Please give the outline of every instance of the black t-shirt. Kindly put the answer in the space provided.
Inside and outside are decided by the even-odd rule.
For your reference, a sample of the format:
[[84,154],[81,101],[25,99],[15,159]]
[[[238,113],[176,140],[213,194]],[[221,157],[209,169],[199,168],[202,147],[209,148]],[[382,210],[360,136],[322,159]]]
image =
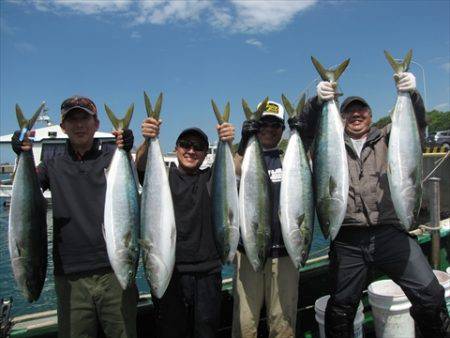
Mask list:
[[271,235],[270,256],[275,258],[285,256],[287,255],[281,232],[281,226],[279,216],[279,209],[280,191],[282,176],[282,164],[280,156],[282,152],[278,149],[277,149],[263,151],[263,155],[271,182],[272,203],[273,202],[272,208],[273,212],[272,217],[273,221],[271,231]]
[[174,207],[177,233],[176,250],[176,267],[179,272],[195,272],[218,271],[222,268],[217,248],[214,239],[212,221],[210,192],[208,187],[211,176],[211,169],[200,170],[194,175],[189,175],[176,168],[171,168],[169,172],[169,182],[172,194]]

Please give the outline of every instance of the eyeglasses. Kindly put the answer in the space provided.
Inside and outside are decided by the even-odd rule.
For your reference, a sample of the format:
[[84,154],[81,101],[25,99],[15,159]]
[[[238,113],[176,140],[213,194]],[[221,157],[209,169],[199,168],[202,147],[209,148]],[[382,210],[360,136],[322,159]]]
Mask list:
[[282,128],[284,124],[281,122],[271,122],[264,121],[260,122],[260,127],[263,128],[268,128],[277,129]]
[[201,142],[197,142],[188,140],[180,140],[177,145],[182,148],[184,149],[188,149],[193,148],[195,152],[196,151],[205,151],[206,149],[205,144]]

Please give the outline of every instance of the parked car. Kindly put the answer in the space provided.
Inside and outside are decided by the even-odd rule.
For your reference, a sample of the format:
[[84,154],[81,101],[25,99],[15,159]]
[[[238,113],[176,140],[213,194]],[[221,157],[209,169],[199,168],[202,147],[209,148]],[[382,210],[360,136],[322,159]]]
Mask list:
[[449,151],[450,149],[450,130],[446,130],[442,131],[438,131],[434,137],[435,144],[438,146],[445,147],[446,151]]

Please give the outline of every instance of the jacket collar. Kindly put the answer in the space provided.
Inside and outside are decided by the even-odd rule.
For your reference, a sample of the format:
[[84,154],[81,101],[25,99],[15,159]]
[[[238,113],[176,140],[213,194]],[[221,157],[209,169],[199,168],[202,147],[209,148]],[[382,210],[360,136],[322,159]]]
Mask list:
[[[374,143],[380,139],[382,135],[381,136],[381,132],[378,128],[374,127],[371,127],[368,132],[366,142],[364,143]],[[351,137],[346,133],[344,133],[344,140],[347,146],[352,146]]]
[[97,158],[101,151],[100,152],[101,145],[100,141],[98,139],[94,139],[91,149],[85,153],[86,154],[81,155],[74,150],[70,142],[70,140],[67,140],[66,145],[67,152],[72,159],[76,161],[82,161]]

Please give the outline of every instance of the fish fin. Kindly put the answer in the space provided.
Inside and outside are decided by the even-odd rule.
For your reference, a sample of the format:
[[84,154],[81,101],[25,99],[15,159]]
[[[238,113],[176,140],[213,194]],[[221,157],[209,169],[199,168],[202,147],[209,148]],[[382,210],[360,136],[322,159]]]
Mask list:
[[233,210],[230,207],[228,210],[228,221],[230,225],[233,224],[234,216]]
[[213,99],[211,99],[211,103],[213,108],[214,113],[219,124],[223,124],[224,122],[224,120],[221,114],[219,109]]
[[21,245],[17,242],[14,244],[16,244],[16,248],[18,256],[21,257],[22,257],[22,254],[24,250],[23,251],[23,246]]
[[257,120],[259,120],[261,117],[263,113],[267,108],[267,104],[269,100],[269,97],[266,97],[261,103],[254,114],[254,118]]
[[245,115],[247,120],[249,120],[253,119],[253,114],[248,104],[245,100],[246,99],[242,99],[242,105],[244,112]]
[[227,103],[224,110],[223,118],[224,122],[229,122],[230,114],[230,102],[227,102]]
[[302,225],[305,219],[305,213],[304,213],[300,215],[297,220],[297,224],[300,226]]
[[394,116],[393,112],[394,114],[394,108],[395,110],[394,106],[389,112],[389,115],[392,121],[392,117]]
[[[409,177],[415,186],[415,184],[416,184],[418,180],[417,170],[418,168],[416,167],[418,166],[414,167],[414,169],[410,172]],[[420,179],[419,180],[420,182]]]
[[131,231],[132,230],[128,231],[125,235],[123,239],[124,243],[124,246],[128,248],[131,242],[132,236]]
[[104,222],[103,222],[101,226],[102,228],[102,232],[104,240],[106,241],[105,227]]
[[412,57],[412,49],[410,49],[403,60],[403,61],[400,62],[395,59],[390,53],[385,50],[384,53],[387,60],[393,69],[396,74],[408,71],[409,67]]
[[158,97],[157,99],[153,113],[154,115],[153,117],[157,120],[159,120],[160,116],[161,109],[162,107],[163,93],[161,92]]
[[296,111],[297,116],[299,116],[303,110],[306,102],[306,95],[307,94],[303,93],[297,106]]
[[149,117],[153,117],[153,111],[152,106],[148,95],[144,90],[144,98],[145,106],[148,118]]
[[351,59],[347,59],[340,64],[339,66],[334,69],[331,68],[329,69],[324,68],[317,59],[312,56],[311,55],[311,59],[313,64],[321,77],[324,81],[336,82],[338,79],[340,77],[347,67]]
[[150,251],[151,246],[150,242],[148,240],[140,239],[138,241],[140,245],[143,249],[148,251],[149,249]]
[[284,94],[281,95],[283,96],[281,96],[283,104],[289,116],[289,117],[293,117],[295,113],[295,111],[290,102]]
[[329,185],[329,192],[330,196],[333,196],[336,190],[337,186],[336,182],[332,176],[330,176]]

